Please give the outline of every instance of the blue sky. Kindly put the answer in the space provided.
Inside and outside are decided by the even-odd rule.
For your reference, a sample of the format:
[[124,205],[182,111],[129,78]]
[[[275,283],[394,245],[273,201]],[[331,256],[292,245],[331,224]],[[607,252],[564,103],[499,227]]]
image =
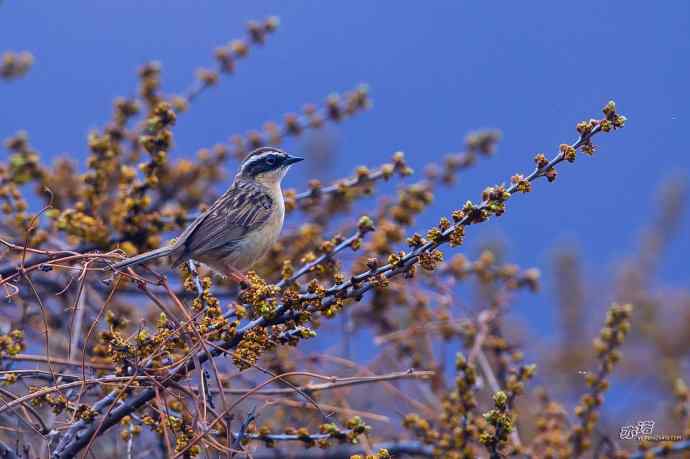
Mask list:
[[[85,158],[87,132],[107,122],[115,96],[135,94],[137,66],[151,59],[162,61],[164,91],[179,92],[189,85],[198,66],[213,66],[212,49],[244,34],[244,21],[277,14],[281,20],[280,30],[238,67],[237,73],[201,97],[175,127],[176,157],[181,157],[296,110],[306,102],[319,102],[332,91],[343,91],[364,82],[370,85],[374,109],[332,130],[338,139],[338,156],[330,177],[348,175],[357,164],[377,165],[401,149],[418,170],[430,159],[461,148],[466,132],[483,127],[499,127],[505,134],[497,155],[462,176],[457,188],[441,193],[433,208],[418,222],[420,230],[467,199],[477,200],[483,187],[507,180],[514,172],[530,172],[535,152],[555,153],[558,144],[575,140],[575,122],[596,115],[610,98],[630,120],[624,131],[596,139],[601,148],[594,158],[579,158],[575,165],[565,164],[555,185],[540,181],[532,194],[512,200],[504,217],[468,230],[466,253],[474,256],[483,242],[505,236],[510,261],[548,271],[555,246],[572,245],[582,250],[587,268],[600,281],[612,275],[616,260],[634,249],[640,231],[653,213],[653,193],[664,179],[690,171],[690,158],[685,136],[690,126],[690,23],[690,2],[506,2],[280,1],[244,2],[197,1],[39,2],[5,0],[0,5],[0,50],[31,50],[37,61],[27,78],[0,86],[0,137],[5,138],[20,129],[28,129],[32,144],[45,155]],[[663,283],[688,287],[690,238],[680,236],[664,259]],[[542,296],[526,298],[518,307],[536,314],[536,329],[548,328],[553,299],[548,276]],[[307,178],[297,173],[288,178],[289,184],[303,189]],[[300,153],[304,140],[289,141],[285,147]],[[690,229],[685,217],[680,235]]]

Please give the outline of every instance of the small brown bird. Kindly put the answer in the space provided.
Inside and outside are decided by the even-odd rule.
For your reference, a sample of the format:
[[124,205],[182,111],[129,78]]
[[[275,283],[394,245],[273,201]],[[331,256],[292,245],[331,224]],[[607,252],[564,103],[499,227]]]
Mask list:
[[162,257],[168,257],[173,268],[191,259],[204,263],[214,270],[238,281],[245,280],[244,273],[264,255],[276,241],[282,229],[285,210],[281,182],[291,165],[304,159],[272,147],[262,147],[251,152],[243,162],[230,188],[187,227],[171,246],[159,248],[116,263],[112,267],[117,270]]

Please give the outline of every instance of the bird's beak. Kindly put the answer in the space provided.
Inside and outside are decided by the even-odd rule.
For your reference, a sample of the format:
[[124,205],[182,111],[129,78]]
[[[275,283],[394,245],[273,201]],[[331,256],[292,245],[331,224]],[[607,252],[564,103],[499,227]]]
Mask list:
[[287,158],[284,162],[285,165],[290,165],[301,161],[305,159],[304,158],[290,155],[289,154]]

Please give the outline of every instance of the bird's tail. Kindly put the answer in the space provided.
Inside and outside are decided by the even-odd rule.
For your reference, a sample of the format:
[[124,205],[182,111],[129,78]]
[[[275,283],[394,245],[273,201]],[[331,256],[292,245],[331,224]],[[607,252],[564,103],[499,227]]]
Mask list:
[[118,270],[143,263],[151,260],[170,255],[172,251],[172,247],[162,247],[157,249],[137,255],[133,257],[128,258],[120,262],[113,264],[112,267],[114,270]]

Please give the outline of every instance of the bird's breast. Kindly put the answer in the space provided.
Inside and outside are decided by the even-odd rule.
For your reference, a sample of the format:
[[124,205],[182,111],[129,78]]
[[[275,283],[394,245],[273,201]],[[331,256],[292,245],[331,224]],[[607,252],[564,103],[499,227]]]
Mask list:
[[264,256],[277,241],[283,226],[284,216],[284,205],[281,194],[279,199],[275,199],[274,203],[276,207],[273,211],[271,217],[260,227],[248,233],[238,245],[237,249],[230,254],[226,262],[237,270],[246,271]]

